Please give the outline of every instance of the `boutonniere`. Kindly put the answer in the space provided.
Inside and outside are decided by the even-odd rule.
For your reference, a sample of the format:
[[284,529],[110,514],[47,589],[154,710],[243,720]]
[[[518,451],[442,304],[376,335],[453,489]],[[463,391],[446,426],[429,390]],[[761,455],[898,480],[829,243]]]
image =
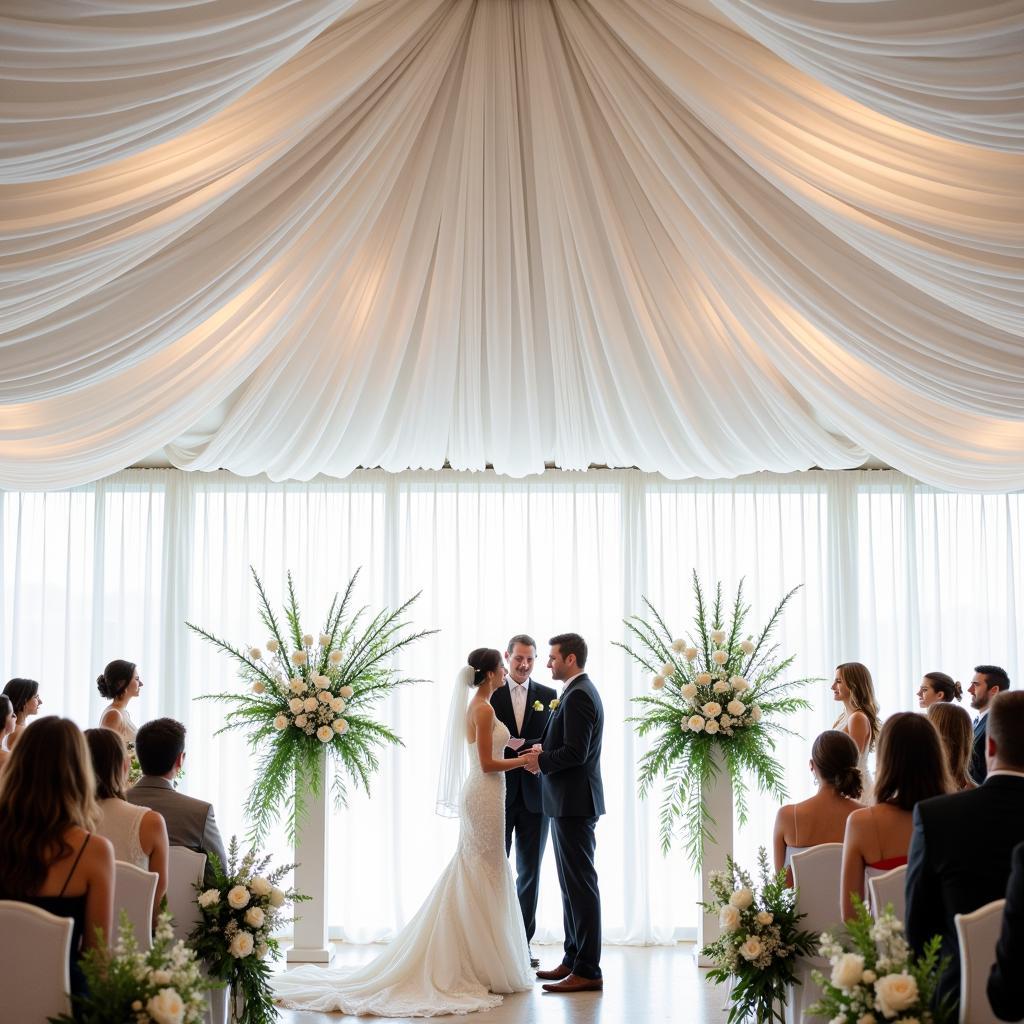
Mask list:
[[535,711],[543,711],[544,707],[540,700],[535,700],[532,705],[532,709]]
[[561,701],[558,698],[550,700],[548,707],[552,711],[556,710],[560,705]]

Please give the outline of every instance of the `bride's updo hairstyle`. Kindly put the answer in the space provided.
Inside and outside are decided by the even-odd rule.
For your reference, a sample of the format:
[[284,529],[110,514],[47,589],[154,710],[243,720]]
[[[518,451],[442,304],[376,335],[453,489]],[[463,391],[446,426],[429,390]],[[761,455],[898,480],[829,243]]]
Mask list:
[[495,649],[485,648],[480,648],[472,650],[467,659],[468,666],[474,670],[473,679],[467,679],[469,685],[476,687],[482,684],[487,675],[500,667],[502,662],[501,653]]
[[817,737],[812,745],[811,758],[822,781],[833,787],[839,795],[853,799],[859,798],[863,790],[863,780],[858,764],[859,751],[855,742],[850,736],[838,730],[826,730]]
[[123,695],[130,684],[135,672],[136,664],[125,660],[114,660],[107,665],[103,673],[97,679],[97,687],[99,692],[104,698],[113,700]]

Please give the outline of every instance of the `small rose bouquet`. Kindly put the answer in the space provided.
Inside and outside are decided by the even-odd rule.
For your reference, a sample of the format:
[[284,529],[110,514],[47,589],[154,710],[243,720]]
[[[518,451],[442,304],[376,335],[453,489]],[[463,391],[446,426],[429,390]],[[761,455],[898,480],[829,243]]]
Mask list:
[[279,956],[279,944],[273,933],[285,922],[286,905],[308,899],[293,890],[279,887],[278,883],[295,865],[286,865],[269,871],[269,858],[258,859],[253,850],[240,859],[237,839],[233,837],[229,845],[227,865],[221,865],[216,855],[210,856],[210,865],[205,882],[196,886],[202,919],[189,937],[192,947],[206,963],[210,975],[227,984],[230,990],[231,1021],[241,1024],[268,1024],[279,1018],[271,997],[269,985],[270,972],[269,961]]
[[701,953],[715,963],[708,975],[710,980],[731,985],[728,1024],[749,1020],[761,1024],[785,1023],[784,1007],[787,986],[795,983],[795,958],[812,954],[817,946],[817,935],[798,928],[802,916],[795,911],[796,891],[787,887],[784,871],[773,874],[769,872],[766,852],[763,847],[759,850],[760,887],[755,886],[750,875],[735,864],[731,857],[727,858],[727,871],[710,876],[710,887],[715,900],[703,905],[707,912],[718,916],[722,931],[719,939],[703,948]]
[[893,914],[891,905],[874,920],[861,899],[854,895],[855,917],[846,923],[847,943],[842,943],[828,933],[821,934],[820,951],[830,962],[831,974],[827,978],[818,971],[811,972],[815,983],[822,987],[822,996],[808,1011],[812,1016],[849,1024],[883,1024],[888,1021],[906,1024],[947,1024],[955,1018],[949,1000],[935,1004],[934,996],[939,978],[949,960],[939,960],[941,938],[937,936],[928,941],[921,957],[913,956],[903,933],[903,924]]
[[81,962],[88,986],[87,994],[73,998],[74,1017],[65,1015],[52,1019],[55,1024],[201,1024],[206,1019],[208,990],[219,986],[203,977],[194,951],[181,941],[175,941],[170,915],[164,912],[159,917],[152,947],[147,951],[140,951],[126,914],[122,911],[118,939],[112,950],[104,944],[85,953]]

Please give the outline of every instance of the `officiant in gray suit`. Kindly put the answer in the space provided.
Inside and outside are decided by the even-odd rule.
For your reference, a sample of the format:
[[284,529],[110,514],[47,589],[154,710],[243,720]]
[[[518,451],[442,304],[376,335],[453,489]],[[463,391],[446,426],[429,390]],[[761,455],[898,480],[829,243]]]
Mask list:
[[[541,863],[549,832],[549,821],[543,813],[540,778],[524,770],[506,773],[506,803],[505,826],[506,852],[510,854],[514,837],[516,848],[516,879],[517,891],[528,941],[532,941],[535,930]],[[532,679],[531,674],[536,658],[536,643],[528,634],[517,634],[509,640],[505,654],[508,671],[506,683],[492,694],[491,701],[496,716],[509,730],[513,746],[506,749],[505,756],[512,757],[540,742],[551,714],[550,703],[557,695],[555,690]],[[531,951],[532,966],[539,966]]]

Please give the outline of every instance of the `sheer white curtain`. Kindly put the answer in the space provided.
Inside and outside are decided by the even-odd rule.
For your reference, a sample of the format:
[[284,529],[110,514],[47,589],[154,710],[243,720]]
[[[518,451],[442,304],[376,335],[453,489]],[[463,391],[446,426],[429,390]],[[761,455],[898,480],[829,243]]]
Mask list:
[[[696,886],[679,852],[662,857],[656,841],[657,800],[639,801],[633,780],[641,745],[628,727],[629,699],[649,684],[610,642],[623,637],[621,620],[649,596],[676,631],[685,632],[692,614],[691,569],[731,590],[743,577],[754,622],[761,622],[785,589],[801,584],[778,633],[784,651],[798,654],[793,673],[825,677],[810,693],[814,708],[790,723],[796,734],[779,748],[794,798],[811,791],[806,765],[810,740],[836,716],[826,684],[837,661],[864,660],[873,670],[884,714],[911,707],[921,672],[939,668],[963,680],[980,661],[1003,664],[1018,683],[1024,585],[1024,497],[942,493],[894,472],[763,475],[735,481],[671,483],[636,471],[557,473],[515,481],[489,474],[366,472],[346,479],[291,483],[164,470],[126,472],[85,487],[59,492],[3,492],[0,504],[0,671],[40,679],[45,710],[94,724],[102,704],[93,680],[107,660],[124,656],[138,662],[145,683],[136,719],[172,713],[190,726],[185,790],[213,799],[225,834],[245,832],[241,810],[251,761],[242,738],[212,735],[221,722],[218,704],[191,698],[235,687],[230,665],[183,628],[188,619],[239,642],[263,643],[247,569],[252,564],[278,601],[288,567],[294,573],[308,626],[314,633],[333,593],[361,566],[360,601],[374,607],[423,592],[411,615],[417,626],[441,631],[409,651],[402,669],[435,680],[402,693],[383,711],[407,745],[385,756],[370,799],[359,793],[333,820],[330,919],[337,935],[354,940],[386,938],[413,913],[455,844],[455,827],[433,814],[437,758],[450,682],[470,647],[503,644],[513,632],[530,631],[543,643],[555,630],[577,629],[591,644],[590,672],[604,694],[607,726],[603,768],[610,811],[598,831],[606,939],[621,942],[664,942],[695,923]],[[561,918],[551,853],[547,853],[538,937],[559,938]],[[758,801],[737,850],[747,862],[768,838],[775,806]],[[287,857],[279,834],[270,845]]]

